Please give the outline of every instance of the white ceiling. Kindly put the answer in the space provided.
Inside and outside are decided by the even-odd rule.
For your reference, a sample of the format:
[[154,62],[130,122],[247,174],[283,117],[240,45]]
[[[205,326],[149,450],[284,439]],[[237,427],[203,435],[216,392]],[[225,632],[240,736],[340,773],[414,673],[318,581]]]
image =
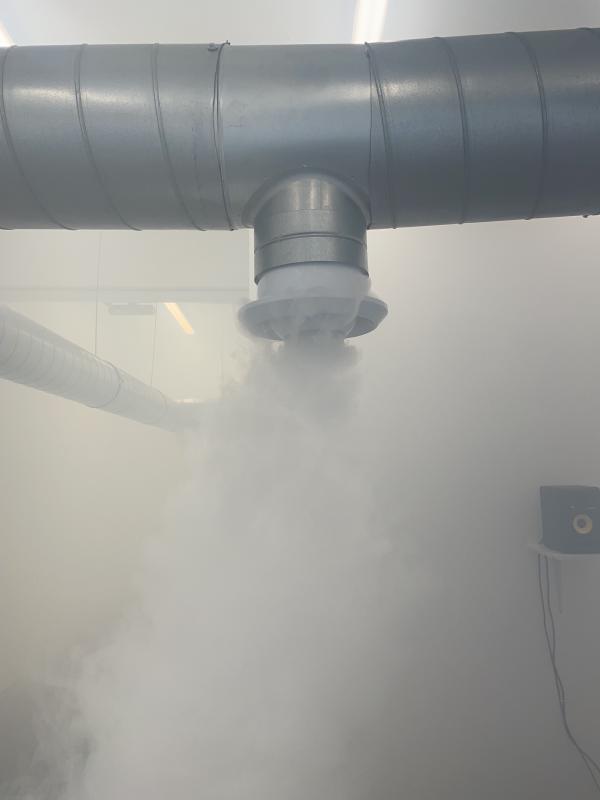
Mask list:
[[354,0],[304,0],[300,2],[282,2],[278,0],[255,0],[244,2],[228,0],[211,2],[183,0],[103,0],[102,4],[94,0],[0,0],[0,16],[16,42],[23,44],[53,44],[85,41],[91,44],[107,42],[199,42],[228,40],[238,44],[321,42],[330,41],[350,41],[354,8]]
[[452,0],[389,0],[384,37],[388,39],[416,38],[437,35],[454,36],[501,32],[509,30],[536,30],[570,28],[600,25],[600,3],[596,0]]
[[[223,0],[216,2],[181,0],[104,0],[101,4],[95,0],[0,0],[0,18],[16,42],[22,44],[38,44],[124,42],[196,42],[229,40],[235,44],[327,42],[343,42],[351,40],[355,0],[251,0]],[[394,39],[436,35],[457,35],[519,29],[540,29],[600,25],[600,4],[595,0],[462,0],[388,0],[384,39]]]

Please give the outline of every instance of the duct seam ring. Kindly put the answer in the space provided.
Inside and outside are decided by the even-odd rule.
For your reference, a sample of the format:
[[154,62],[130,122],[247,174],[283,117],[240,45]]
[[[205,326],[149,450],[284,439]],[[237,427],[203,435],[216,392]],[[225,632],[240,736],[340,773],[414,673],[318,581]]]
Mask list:
[[213,96],[212,104],[213,128],[213,139],[217,163],[224,210],[227,222],[230,230],[234,230],[228,189],[226,180],[224,146],[223,123],[221,109],[221,79],[222,59],[223,49],[231,44],[228,40],[219,45],[217,52],[215,70]]
[[201,226],[197,224],[185,200],[178,181],[169,149],[164,123],[160,94],[158,74],[158,60],[160,47],[159,43],[155,43],[151,48],[151,67],[152,83],[154,106],[160,144],[163,158],[173,192],[180,208],[188,220],[192,227],[199,231],[205,230]]
[[366,249],[366,243],[361,238],[354,236],[340,234],[332,231],[333,232],[314,232],[285,234],[277,236],[264,243],[255,246],[254,251],[255,254],[273,245],[294,240],[319,239],[333,239],[351,242],[357,245],[362,249]]
[[123,379],[120,371],[112,362],[106,361],[105,363],[113,369],[117,377],[118,384],[117,389],[114,395],[110,400],[105,403],[100,405],[96,405],[86,404],[88,407],[96,409],[103,409],[107,408],[114,403],[117,399],[121,391],[123,384]]
[[542,130],[541,159],[540,170],[537,190],[530,215],[525,219],[529,220],[536,218],[544,194],[548,164],[548,133],[549,127],[547,101],[545,88],[538,59],[533,47],[523,34],[512,32],[509,34],[516,37],[526,51],[529,60],[534,70],[539,95]]
[[463,153],[463,190],[461,214],[459,222],[464,225],[468,217],[470,189],[471,157],[470,135],[466,107],[466,103],[463,84],[461,79],[460,70],[456,55],[447,39],[443,37],[436,37],[436,39],[442,46],[448,58],[455,83],[458,97],[461,121]]
[[4,133],[6,144],[14,165],[21,179],[25,185],[31,197],[40,210],[52,224],[55,227],[61,228],[65,230],[73,230],[53,217],[38,196],[33,187],[18,156],[8,119],[5,102],[5,70],[10,54],[17,49],[15,44],[5,51],[4,55],[0,63],[0,125]]
[[75,57],[74,66],[74,75],[73,75],[76,110],[85,152],[101,189],[111,209],[123,225],[128,229],[139,231],[139,229],[128,223],[119,210],[107,186],[93,152],[86,121],[83,101],[81,89],[81,75],[84,52],[87,46],[84,42],[78,49]]
[[383,133],[386,167],[387,199],[393,229],[397,229],[397,218],[396,199],[393,180],[394,174],[394,158],[392,141],[390,131],[389,113],[382,83],[380,78],[374,49],[370,43],[364,42],[370,66],[370,83],[375,86]]

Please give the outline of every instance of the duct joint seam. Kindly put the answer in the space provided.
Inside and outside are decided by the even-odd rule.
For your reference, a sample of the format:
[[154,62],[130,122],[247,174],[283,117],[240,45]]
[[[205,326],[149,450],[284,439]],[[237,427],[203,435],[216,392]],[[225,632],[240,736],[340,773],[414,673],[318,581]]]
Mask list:
[[74,67],[74,80],[75,98],[77,113],[84,149],[98,183],[111,209],[123,225],[127,228],[131,230],[139,231],[139,229],[129,223],[124,217],[113,198],[103,177],[99,166],[93,152],[86,121],[81,88],[81,75],[84,51],[87,46],[84,42],[78,49],[75,60]]
[[[393,176],[394,172],[394,155],[391,135],[389,114],[382,83],[380,78],[374,49],[371,44],[366,42],[365,46],[369,65],[369,76],[372,90],[374,84],[377,96],[378,107],[382,126],[386,167],[386,188],[388,208],[393,229],[398,228],[397,219],[397,207]],[[372,162],[372,132],[369,144],[369,173],[371,172]]]
[[56,347],[51,347],[51,357],[45,371],[42,372],[38,377],[37,384],[37,388],[41,389],[43,390],[48,383],[47,375],[50,375],[51,377],[56,359],[57,349]]
[[65,230],[74,230],[63,224],[52,215],[37,194],[18,156],[8,119],[5,101],[5,70],[11,53],[17,48],[14,45],[5,51],[0,63],[0,122],[11,158],[33,201],[52,224],[53,226],[61,228]]
[[356,236],[340,234],[334,231],[328,232],[317,232],[297,233],[285,234],[274,237],[270,241],[257,245],[254,249],[255,254],[274,244],[299,239],[305,240],[308,239],[333,239],[346,241],[356,243],[362,248],[366,248],[366,244],[363,239]]
[[465,95],[458,62],[456,55],[448,40],[443,37],[435,37],[437,41],[441,44],[447,55],[456,86],[460,112],[462,133],[463,157],[463,185],[461,209],[461,213],[459,223],[464,224],[468,218],[470,193],[471,150],[469,124],[467,116]]
[[[7,372],[4,373],[4,377],[10,378],[12,375],[17,374],[20,369],[26,364],[31,354],[33,346],[33,339],[30,334],[28,337],[28,344],[29,346],[22,358],[17,364],[13,364],[11,369]],[[22,332],[19,328],[15,341],[15,345],[10,357],[12,359],[18,350],[22,335]]]
[[224,146],[224,138],[222,112],[221,78],[222,68],[222,59],[224,48],[230,45],[229,40],[217,45],[209,45],[209,49],[217,52],[215,68],[212,108],[213,138],[225,217],[231,231],[235,229],[226,178]]
[[[9,364],[15,353],[18,347],[18,343],[19,333],[17,333],[14,342],[12,349],[8,355],[0,362],[0,370],[4,375],[4,369],[6,364]],[[2,336],[0,336],[0,342],[6,334],[7,328],[7,324],[5,319],[0,316],[0,320],[2,323]]]
[[117,380],[117,387],[116,391],[114,395],[110,400],[105,403],[99,405],[95,405],[85,404],[89,406],[88,407],[101,410],[101,409],[105,409],[115,403],[121,391],[123,384],[123,379],[120,371],[113,363],[109,361],[105,361],[106,364],[110,366],[114,370]]
[[170,153],[166,134],[160,97],[160,92],[158,76],[158,60],[160,47],[159,43],[155,43],[151,48],[151,71],[154,105],[161,150],[173,192],[181,209],[193,228],[200,231],[205,230],[195,220],[183,196],[173,165],[172,159]]
[[521,44],[526,52],[534,71],[538,88],[542,129],[541,157],[541,161],[537,192],[533,204],[531,212],[526,219],[531,220],[536,218],[543,198],[546,182],[548,163],[548,145],[549,133],[548,108],[545,87],[538,58],[532,45],[523,34],[513,32],[512,34]]

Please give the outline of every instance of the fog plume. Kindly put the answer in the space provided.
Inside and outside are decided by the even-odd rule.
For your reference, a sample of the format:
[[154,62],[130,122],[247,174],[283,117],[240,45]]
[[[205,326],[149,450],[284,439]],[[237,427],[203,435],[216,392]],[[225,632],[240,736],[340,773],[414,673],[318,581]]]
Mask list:
[[[387,325],[358,352],[331,342],[254,351],[246,377],[207,411],[201,430],[188,442],[189,480],[169,504],[161,535],[153,541],[137,577],[138,600],[100,652],[86,659],[71,684],[77,702],[76,723],[39,738],[54,745],[48,758],[61,768],[59,800],[263,800],[473,800],[592,799],[594,789],[561,730],[543,638],[533,556],[526,541],[537,529],[537,489],[542,482],[589,481],[597,464],[594,441],[582,438],[578,420],[568,415],[574,382],[563,380],[579,338],[576,328],[555,328],[551,276],[563,273],[544,264],[527,274],[503,252],[499,229],[497,264],[470,266],[466,258],[448,273],[418,254],[426,252],[418,233],[405,238],[406,269],[389,271],[380,284],[396,305]],[[592,752],[597,752],[597,693],[591,692],[599,656],[589,599],[593,574],[587,564],[567,574],[568,599],[559,621],[559,653],[576,730]],[[527,280],[540,287],[543,270],[547,312],[530,323],[528,294],[513,291]],[[456,301],[450,290],[433,291],[446,276],[470,285],[470,294]],[[55,800],[31,781],[18,800]],[[589,404],[597,390],[595,372],[586,372]],[[581,297],[573,295],[572,319],[581,315]],[[551,424],[554,418],[568,421],[570,435]]]
[[72,800],[152,800],[193,796],[224,800],[271,797],[289,800],[322,797],[343,800],[390,796],[386,784],[393,744],[388,739],[390,721],[401,717],[402,697],[395,686],[409,659],[413,615],[406,612],[427,584],[427,576],[405,557],[373,495],[374,452],[357,412],[357,377],[353,350],[330,340],[280,349],[256,358],[243,385],[234,388],[207,414],[201,433],[188,444],[192,477],[168,510],[164,536],[154,543],[140,580],[141,602],[105,651],[89,661],[79,690],[83,715],[89,730],[91,751],[81,782],[70,788]]

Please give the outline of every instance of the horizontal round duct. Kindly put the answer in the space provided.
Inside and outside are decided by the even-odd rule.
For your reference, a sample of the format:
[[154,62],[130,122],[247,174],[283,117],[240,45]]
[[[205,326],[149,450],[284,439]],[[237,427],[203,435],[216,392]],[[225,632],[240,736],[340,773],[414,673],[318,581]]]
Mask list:
[[267,270],[302,264],[343,264],[367,272],[366,229],[544,217],[598,214],[600,205],[600,28],[430,39],[367,45],[233,47],[228,44],[28,47],[0,49],[0,228],[257,229],[257,279]]

